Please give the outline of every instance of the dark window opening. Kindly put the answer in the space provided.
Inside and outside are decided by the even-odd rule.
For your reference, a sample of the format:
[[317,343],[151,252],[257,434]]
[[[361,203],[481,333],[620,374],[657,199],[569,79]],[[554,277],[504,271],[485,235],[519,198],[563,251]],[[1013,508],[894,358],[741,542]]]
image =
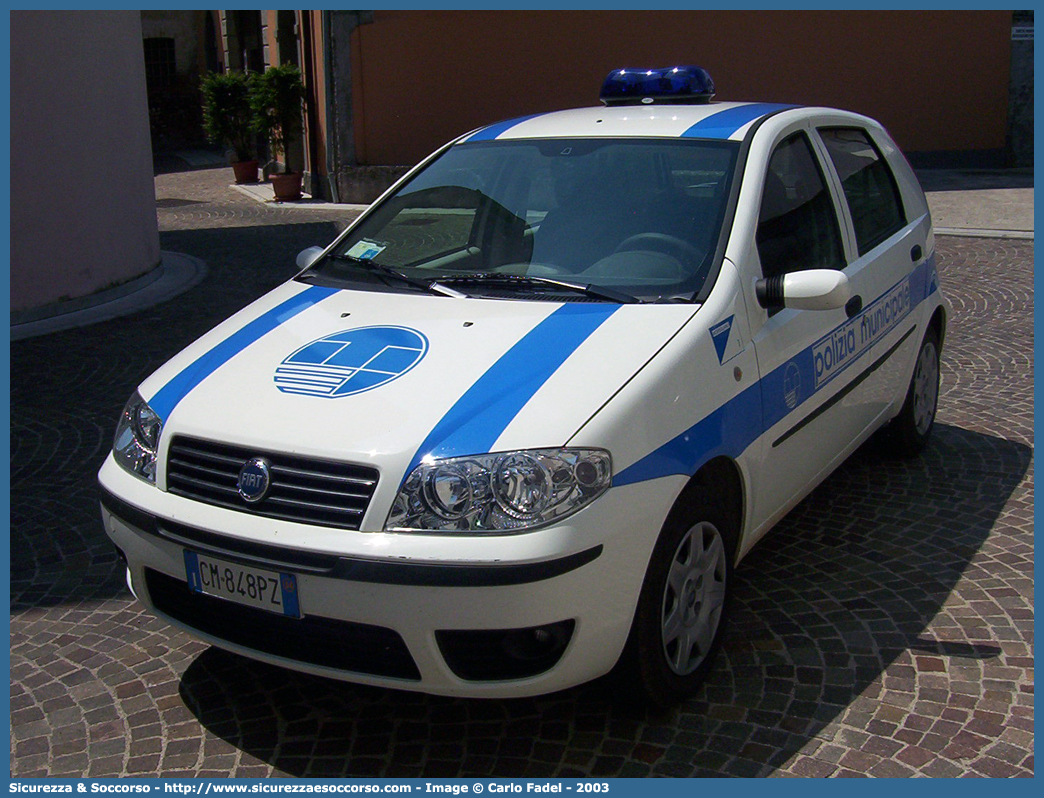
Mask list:
[[173,38],[156,37],[143,39],[147,89],[150,94],[159,89],[169,88],[174,84],[176,77],[175,43]]
[[819,129],[819,131],[841,180],[844,193],[851,214],[860,256],[864,254],[904,227],[906,220],[900,194],[894,176],[886,162],[865,131],[848,128]]
[[835,210],[822,173],[805,134],[797,133],[780,143],[771,157],[764,188],[756,237],[758,250],[764,276],[769,277],[809,269],[841,269],[845,265],[839,227]]

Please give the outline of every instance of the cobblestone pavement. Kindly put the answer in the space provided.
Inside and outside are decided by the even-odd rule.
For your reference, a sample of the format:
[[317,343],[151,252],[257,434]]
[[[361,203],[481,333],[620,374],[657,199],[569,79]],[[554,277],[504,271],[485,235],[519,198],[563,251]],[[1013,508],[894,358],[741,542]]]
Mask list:
[[940,237],[940,269],[955,310],[946,345],[939,422],[929,451],[915,461],[886,460],[872,443],[862,449],[764,539],[737,571],[737,605],[723,657],[697,697],[661,716],[621,705],[598,683],[538,699],[467,701],[358,687],[287,672],[210,648],[144,613],[128,592],[100,524],[95,483],[121,404],[145,375],[216,322],[289,276],[297,250],[329,239],[351,213],[266,207],[227,188],[225,170],[166,174],[156,178],[162,247],[203,258],[211,269],[207,280],[178,299],[130,317],[12,344],[12,503],[11,764],[14,776],[226,775],[485,776],[1027,776],[1033,774],[1033,491],[1033,243]]

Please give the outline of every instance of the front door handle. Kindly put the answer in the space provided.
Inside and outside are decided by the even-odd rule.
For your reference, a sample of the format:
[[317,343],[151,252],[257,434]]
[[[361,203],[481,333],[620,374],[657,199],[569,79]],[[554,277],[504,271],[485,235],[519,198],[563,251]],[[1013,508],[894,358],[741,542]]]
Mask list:
[[853,295],[848,301],[845,306],[846,313],[848,318],[851,318],[861,312],[862,308],[862,299],[860,295]]

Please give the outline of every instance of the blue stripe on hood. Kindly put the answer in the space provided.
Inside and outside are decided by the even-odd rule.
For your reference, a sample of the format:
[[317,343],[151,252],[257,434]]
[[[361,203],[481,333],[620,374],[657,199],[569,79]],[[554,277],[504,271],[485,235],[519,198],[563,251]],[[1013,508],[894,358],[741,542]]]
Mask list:
[[299,293],[256,318],[202,355],[173,378],[148,400],[149,406],[165,422],[175,406],[207,377],[244,349],[295,315],[337,292],[338,289],[313,286]]
[[621,306],[568,303],[559,308],[523,337],[495,363],[468,389],[439,422],[421,445],[403,476],[403,481],[426,456],[440,458],[487,453],[518,413],[573,352]]

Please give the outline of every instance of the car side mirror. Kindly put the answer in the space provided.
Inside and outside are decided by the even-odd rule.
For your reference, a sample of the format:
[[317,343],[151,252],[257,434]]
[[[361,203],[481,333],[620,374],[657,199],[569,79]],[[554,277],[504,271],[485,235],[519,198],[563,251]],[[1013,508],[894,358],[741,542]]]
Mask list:
[[324,247],[316,246],[311,246],[301,251],[296,258],[296,265],[301,269],[307,268],[315,262],[324,251]]
[[829,310],[845,307],[852,296],[851,284],[843,272],[827,269],[811,269],[758,280],[755,286],[756,297],[762,307],[768,309],[784,307],[811,310]]

